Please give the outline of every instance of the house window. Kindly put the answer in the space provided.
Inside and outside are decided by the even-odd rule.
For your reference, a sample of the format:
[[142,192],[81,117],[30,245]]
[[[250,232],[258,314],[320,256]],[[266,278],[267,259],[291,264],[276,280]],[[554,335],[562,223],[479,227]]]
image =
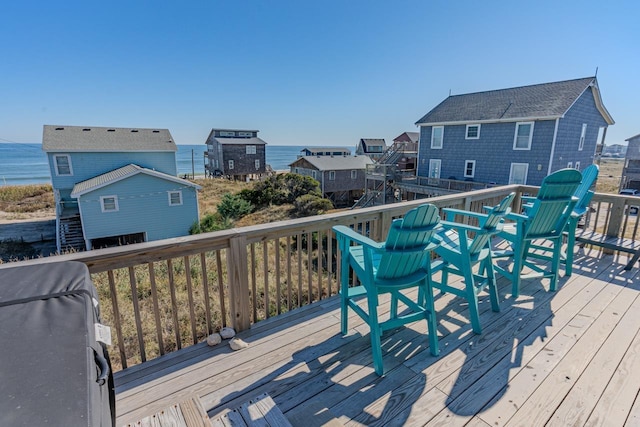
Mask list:
[[258,170],[260,169],[260,161],[261,160],[257,159],[255,161],[255,169]]
[[234,170],[234,160],[229,160],[228,163],[228,169],[232,170],[233,168]]
[[586,135],[587,125],[585,122],[582,126],[581,134],[579,144],[578,150],[581,151],[583,150],[585,139]]
[[466,177],[473,178],[475,174],[475,167],[476,161],[474,160],[466,160],[465,163],[464,177]]
[[527,180],[528,170],[528,163],[511,163],[510,173],[509,180],[509,184],[520,184],[525,185]]
[[335,180],[335,171],[329,171],[329,180]]
[[357,179],[357,170],[351,170],[351,177],[352,181],[353,179]]
[[533,132],[534,122],[521,122],[516,124],[516,130],[514,139],[513,150],[531,150],[531,145]]
[[119,210],[118,201],[117,196],[113,195],[109,196],[102,196],[100,197],[101,209],[103,213],[106,212],[115,212]]
[[250,132],[240,132],[237,134],[241,137],[251,137],[252,135],[252,133]]
[[479,139],[480,135],[480,129],[481,125],[479,124],[473,124],[471,125],[466,125],[466,132],[465,139]]
[[436,127],[432,127],[431,142],[431,148],[434,149],[442,149],[443,145],[443,139],[444,127],[442,126],[434,126]]
[[295,173],[298,174],[300,173],[299,168],[296,167],[294,170]]
[[311,175],[313,179],[317,179],[317,175],[315,170],[312,170],[311,173]]
[[71,160],[69,155],[54,155],[55,172],[57,176],[69,176],[73,175]]
[[168,191],[169,206],[176,206],[181,205],[183,204],[182,197],[182,191]]
[[233,137],[235,136],[235,132],[231,131],[220,131],[219,134],[222,137]]
[[575,169],[579,171],[580,169],[581,163],[580,161],[576,161],[575,164]]
[[572,162],[568,162],[567,167],[568,168],[573,168],[573,164]]
[[246,153],[247,155],[254,154],[255,156],[256,152],[256,146],[254,145],[247,145],[246,148]]
[[441,163],[441,159],[430,159],[429,162],[429,177],[432,178],[440,178]]

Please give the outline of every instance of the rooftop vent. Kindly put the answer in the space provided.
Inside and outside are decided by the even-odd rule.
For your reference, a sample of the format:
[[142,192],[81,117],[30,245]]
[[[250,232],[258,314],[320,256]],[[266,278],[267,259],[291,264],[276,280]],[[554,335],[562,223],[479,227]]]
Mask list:
[[54,129],[56,130],[64,130],[64,127],[58,127],[56,128]]
[[111,132],[115,132],[115,129],[109,129],[106,131]]
[[83,130],[83,132],[91,131],[91,129],[89,128],[85,128],[81,130]]
[[159,133],[159,130],[153,130],[153,133]]
[[136,133],[139,131],[136,129],[132,129],[131,131],[132,133]]

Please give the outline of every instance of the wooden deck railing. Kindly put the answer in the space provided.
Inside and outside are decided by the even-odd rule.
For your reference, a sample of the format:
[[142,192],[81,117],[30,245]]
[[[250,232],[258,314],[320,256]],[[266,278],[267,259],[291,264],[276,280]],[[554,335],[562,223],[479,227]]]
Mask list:
[[[218,328],[229,325],[239,330],[247,329],[251,324],[338,293],[339,257],[331,227],[338,224],[352,226],[378,240],[384,238],[393,218],[400,217],[411,208],[428,201],[441,208],[452,207],[481,212],[483,205],[492,205],[514,190],[519,194],[514,209],[518,210],[520,193],[535,194],[537,187],[505,186],[420,200],[227,230],[217,232],[26,261],[22,264],[74,260],[86,263],[99,293],[103,322],[113,328],[114,343],[111,352],[115,369],[125,368],[201,341]],[[637,223],[624,208],[634,200],[622,196],[597,194],[594,198],[594,211],[589,225],[613,233],[618,226],[618,233],[637,232]]]

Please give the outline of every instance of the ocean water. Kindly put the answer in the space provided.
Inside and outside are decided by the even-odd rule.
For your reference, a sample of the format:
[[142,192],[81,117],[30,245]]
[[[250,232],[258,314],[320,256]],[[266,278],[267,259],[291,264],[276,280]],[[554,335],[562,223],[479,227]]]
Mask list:
[[[42,150],[41,144],[37,143],[29,144],[19,143],[0,143],[0,186],[9,185],[15,185],[51,183],[50,172],[46,155]],[[178,150],[176,156],[178,175],[191,174],[193,169],[196,175],[204,175],[204,153],[206,149],[206,144],[196,145],[178,145]],[[306,146],[286,146],[266,145],[266,162],[275,170],[289,170],[289,164],[296,160],[301,151]]]

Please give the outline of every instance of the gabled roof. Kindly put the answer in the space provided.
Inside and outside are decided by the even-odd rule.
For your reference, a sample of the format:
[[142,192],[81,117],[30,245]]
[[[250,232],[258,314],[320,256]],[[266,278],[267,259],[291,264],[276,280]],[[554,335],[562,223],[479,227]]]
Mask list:
[[119,128],[111,127],[92,127],[44,125],[42,147],[45,152],[121,152],[125,151],[150,152],[177,152],[177,147],[168,129]]
[[627,139],[624,140],[627,142],[636,138],[640,137],[640,134],[638,134],[636,135],[631,137]]
[[521,121],[539,119],[554,119],[562,117],[574,103],[590,86],[593,90],[596,106],[608,124],[614,124],[613,120],[603,105],[595,76],[578,79],[482,92],[450,96],[416,122],[416,125],[457,124],[477,122]]
[[302,156],[288,166],[292,166],[296,163],[302,160],[305,160],[317,169],[321,171],[330,170],[344,170],[365,169],[366,165],[375,163],[367,156],[363,154],[359,156]]
[[190,186],[199,190],[202,187],[187,180],[178,178],[174,176],[138,166],[134,164],[128,165],[75,184],[70,197],[76,198],[106,186],[139,174],[143,174],[174,182],[183,186]]
[[301,152],[308,151],[312,153],[339,152],[346,153],[349,155],[351,154],[351,150],[347,148],[339,147],[306,147],[301,150]]
[[394,138],[394,141],[398,139],[403,135],[407,135],[407,136],[411,141],[416,143],[419,142],[419,132],[403,132],[403,133],[398,136],[399,137]]
[[266,145],[265,141],[258,137],[245,138],[223,137],[217,137],[212,139],[223,145]]
[[377,139],[363,138],[359,141],[363,142],[369,146],[386,146],[386,144],[384,139]]

